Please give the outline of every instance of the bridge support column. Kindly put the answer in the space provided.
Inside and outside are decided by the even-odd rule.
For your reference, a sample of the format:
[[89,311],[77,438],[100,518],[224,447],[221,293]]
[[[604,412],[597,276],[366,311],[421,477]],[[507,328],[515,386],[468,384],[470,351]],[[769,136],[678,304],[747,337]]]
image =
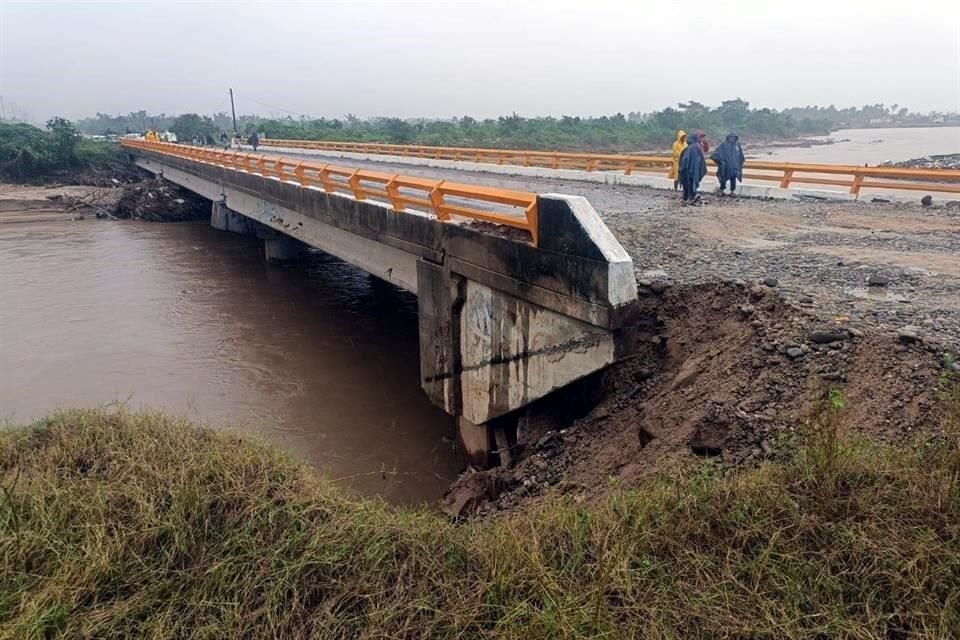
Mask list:
[[463,458],[472,465],[480,469],[488,468],[491,464],[492,451],[491,440],[491,428],[486,424],[477,425],[462,416],[458,416],[457,421],[457,431],[456,446]]
[[306,245],[300,241],[285,235],[278,233],[263,234],[265,259],[268,264],[281,264],[295,261],[302,257],[306,251]]
[[219,230],[232,232],[242,234],[250,234],[255,233],[254,222],[247,217],[231,210],[224,203],[218,202],[212,203],[211,220],[211,226]]

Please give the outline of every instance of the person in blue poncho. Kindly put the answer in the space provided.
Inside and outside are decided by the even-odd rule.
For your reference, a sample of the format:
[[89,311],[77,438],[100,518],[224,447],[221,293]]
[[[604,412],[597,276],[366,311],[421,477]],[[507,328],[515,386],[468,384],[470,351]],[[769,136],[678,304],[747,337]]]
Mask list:
[[711,158],[717,165],[717,176],[720,184],[719,195],[724,196],[726,187],[729,182],[731,196],[735,197],[737,182],[742,181],[743,167],[745,160],[743,151],[736,134],[730,133],[726,138],[715,150]]
[[681,154],[679,164],[680,181],[683,189],[683,204],[695,204],[699,202],[698,189],[701,181],[707,172],[706,160],[699,139],[701,135],[698,131],[688,140],[688,144]]

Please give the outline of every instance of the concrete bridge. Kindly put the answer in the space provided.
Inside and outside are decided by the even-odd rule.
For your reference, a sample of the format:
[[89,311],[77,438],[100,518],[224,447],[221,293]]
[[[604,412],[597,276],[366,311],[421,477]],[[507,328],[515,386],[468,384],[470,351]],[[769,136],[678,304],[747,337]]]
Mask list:
[[125,140],[123,147],[135,164],[212,201],[211,224],[224,230],[257,235],[263,239],[267,260],[294,260],[309,246],[322,250],[418,296],[421,385],[430,400],[458,419],[458,443],[474,464],[491,464],[494,451],[506,449],[512,439],[510,426],[522,408],[626,356],[637,309],[637,291],[632,260],[583,197],[519,192],[339,167],[306,161],[290,162],[279,157],[216,151],[172,144]]

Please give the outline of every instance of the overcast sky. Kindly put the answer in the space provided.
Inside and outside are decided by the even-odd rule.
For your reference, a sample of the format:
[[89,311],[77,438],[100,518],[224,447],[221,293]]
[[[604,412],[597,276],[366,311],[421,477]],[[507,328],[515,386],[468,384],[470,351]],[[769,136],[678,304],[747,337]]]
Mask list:
[[522,115],[591,115],[652,110],[691,99],[710,104],[739,96],[758,106],[898,104],[917,110],[960,111],[960,1],[810,0],[783,3],[769,0],[603,2],[598,0],[533,2],[261,2],[188,3],[162,2],[89,3],[15,2],[0,0],[0,92],[9,118],[11,108],[28,111],[34,122],[55,114],[75,118],[100,112],[125,113],[141,109],[163,113],[229,111],[228,86],[236,90],[238,112],[338,117],[392,115],[404,117],[495,116],[516,111]]

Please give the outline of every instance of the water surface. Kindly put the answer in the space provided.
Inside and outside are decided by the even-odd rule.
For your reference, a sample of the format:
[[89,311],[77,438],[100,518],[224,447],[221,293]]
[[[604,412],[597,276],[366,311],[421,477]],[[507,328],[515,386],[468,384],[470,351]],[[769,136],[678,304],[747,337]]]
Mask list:
[[42,416],[55,407],[95,406],[116,402],[177,412],[216,426],[228,421],[242,430],[265,437],[366,494],[379,494],[394,502],[417,502],[438,498],[460,468],[451,448],[452,419],[429,403],[420,388],[415,298],[325,254],[315,253],[296,266],[279,267],[264,265],[259,241],[195,224],[89,221],[0,224],[0,418],[20,424]]

